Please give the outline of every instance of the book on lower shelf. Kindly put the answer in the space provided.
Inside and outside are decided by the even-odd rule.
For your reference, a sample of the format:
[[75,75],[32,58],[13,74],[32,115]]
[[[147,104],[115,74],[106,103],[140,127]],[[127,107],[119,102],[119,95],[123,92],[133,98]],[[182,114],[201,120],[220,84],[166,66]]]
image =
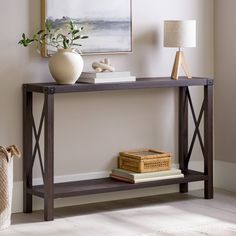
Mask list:
[[78,83],[90,83],[94,84],[109,83],[127,82],[134,82],[136,81],[136,77],[134,76],[128,76],[126,77],[112,77],[96,78],[82,78],[80,77],[77,82]]
[[139,183],[153,181],[169,179],[178,178],[183,178],[184,176],[181,171],[182,170],[173,168],[169,170],[163,171],[154,172],[146,173],[137,173],[130,171],[125,170],[117,168],[118,169],[113,169],[110,175],[110,177],[115,179],[131,183]]

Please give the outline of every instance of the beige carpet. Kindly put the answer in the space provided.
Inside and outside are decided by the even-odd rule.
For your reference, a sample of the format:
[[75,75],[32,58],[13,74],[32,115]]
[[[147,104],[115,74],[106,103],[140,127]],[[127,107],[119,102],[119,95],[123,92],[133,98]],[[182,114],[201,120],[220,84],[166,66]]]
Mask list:
[[160,230],[155,233],[147,234],[137,234],[133,236],[235,236],[236,234],[236,226],[235,224],[231,224],[223,223],[219,221],[214,223],[201,225],[197,225],[194,227],[188,227],[182,228],[178,227],[170,229],[166,229]]
[[39,211],[32,214],[15,214],[13,217],[13,224],[8,230],[0,232],[0,236],[39,236],[43,235],[50,236],[199,236],[236,236],[236,195],[229,193],[220,191],[216,192],[214,200],[207,200],[203,199],[203,191],[199,191],[188,194],[172,194],[142,198],[84,205],[66,208],[56,209],[55,214],[55,220],[52,222],[43,222],[43,212]]

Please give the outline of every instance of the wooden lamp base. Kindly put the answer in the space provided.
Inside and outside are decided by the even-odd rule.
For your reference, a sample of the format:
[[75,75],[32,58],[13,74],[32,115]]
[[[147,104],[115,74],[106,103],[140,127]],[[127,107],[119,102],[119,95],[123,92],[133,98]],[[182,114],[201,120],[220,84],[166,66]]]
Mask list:
[[183,51],[177,51],[176,53],[174,65],[172,70],[172,74],[171,75],[172,79],[177,80],[178,80],[180,67],[182,66],[183,70],[185,73],[187,77],[187,79],[188,79],[192,78],[190,74],[188,66],[185,59]]

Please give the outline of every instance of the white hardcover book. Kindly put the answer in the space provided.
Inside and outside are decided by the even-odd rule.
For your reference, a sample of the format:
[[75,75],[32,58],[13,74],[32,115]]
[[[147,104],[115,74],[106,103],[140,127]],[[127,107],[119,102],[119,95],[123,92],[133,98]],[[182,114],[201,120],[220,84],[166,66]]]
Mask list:
[[147,178],[152,178],[166,176],[164,177],[168,176],[181,174],[181,171],[182,170],[173,168],[169,170],[155,172],[141,173],[137,173],[130,171],[125,170],[117,168],[116,169],[112,169],[112,174],[126,178],[128,178],[134,180],[142,179]]
[[148,178],[140,179],[136,179],[135,178],[134,183],[139,183],[152,181],[163,180],[170,179],[179,178],[183,178],[184,176],[184,174],[177,174],[175,175],[163,176]]
[[82,72],[81,76],[79,77],[82,78],[86,79],[89,78],[115,78],[126,77],[130,77],[131,75],[132,74],[128,71],[124,71],[118,72],[119,71],[115,72],[99,72],[101,73],[95,72]]
[[109,83],[126,82],[132,82],[136,81],[136,77],[134,76],[130,76],[128,77],[119,77],[115,78],[111,77],[107,78],[79,78],[77,82],[78,83],[91,83],[95,84],[104,83]]

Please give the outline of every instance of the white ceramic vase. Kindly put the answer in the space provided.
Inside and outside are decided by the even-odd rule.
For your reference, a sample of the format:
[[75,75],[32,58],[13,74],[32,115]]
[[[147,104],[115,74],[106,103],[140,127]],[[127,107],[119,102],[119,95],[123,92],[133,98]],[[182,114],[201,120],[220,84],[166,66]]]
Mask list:
[[77,81],[81,74],[83,69],[84,63],[82,57],[73,49],[58,49],[58,51],[54,54],[52,56],[49,60],[49,69],[52,76],[58,84],[73,84]]

